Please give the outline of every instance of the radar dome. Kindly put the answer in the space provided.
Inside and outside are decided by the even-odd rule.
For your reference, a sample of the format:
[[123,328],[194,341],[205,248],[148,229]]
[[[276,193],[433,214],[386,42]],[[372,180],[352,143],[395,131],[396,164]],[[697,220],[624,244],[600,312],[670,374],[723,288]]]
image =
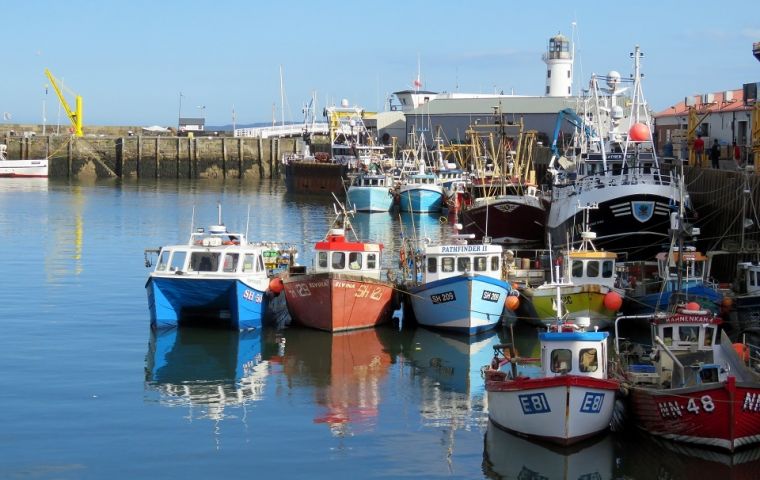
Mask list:
[[610,115],[613,120],[620,120],[624,117],[624,112],[622,107],[618,105],[616,105],[612,107]]
[[621,76],[619,72],[612,70],[614,71],[610,71],[607,75],[607,85],[612,88],[613,87],[617,86],[620,82]]
[[345,98],[341,100],[341,106],[345,108],[349,107],[349,103],[348,99],[345,99]]

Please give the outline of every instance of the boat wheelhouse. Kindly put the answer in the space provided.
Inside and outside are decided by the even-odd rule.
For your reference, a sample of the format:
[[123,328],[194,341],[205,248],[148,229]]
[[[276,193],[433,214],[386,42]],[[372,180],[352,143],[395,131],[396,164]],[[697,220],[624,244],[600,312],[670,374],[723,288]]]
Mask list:
[[429,173],[416,173],[405,176],[399,188],[399,207],[402,212],[440,212],[444,205],[443,190],[435,174]]
[[368,173],[364,172],[350,177],[351,181],[346,193],[347,202],[348,206],[358,212],[386,212],[390,210],[394,202],[393,192],[394,182],[392,176],[378,173]]

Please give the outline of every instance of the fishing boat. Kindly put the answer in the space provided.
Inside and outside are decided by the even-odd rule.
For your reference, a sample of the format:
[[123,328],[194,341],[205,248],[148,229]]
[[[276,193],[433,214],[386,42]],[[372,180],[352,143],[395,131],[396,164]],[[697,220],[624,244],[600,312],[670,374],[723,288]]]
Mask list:
[[[596,249],[594,244],[595,232],[590,231],[589,222],[589,212],[595,206],[585,206],[584,229],[581,233],[582,242],[577,249],[571,248],[562,255],[554,267],[555,279],[536,287],[525,286],[521,291],[529,313],[525,318],[533,323],[540,325],[553,320],[557,315],[559,301],[564,311],[567,319],[589,318],[592,326],[603,329],[611,327],[617,313],[622,306],[625,290],[616,286],[616,253]],[[555,294],[558,288],[560,292],[559,300]]]
[[[271,296],[281,290],[280,282],[270,278],[273,272],[267,268],[265,261],[271,263],[272,250],[277,246],[264,243],[249,243],[246,234],[228,231],[221,218],[221,206],[218,206],[218,223],[205,228],[192,229],[188,243],[164,246],[159,249],[145,249],[146,268],[153,266],[152,255],[157,255],[155,266],[146,283],[152,328],[164,328],[191,325],[240,329],[261,328]],[[292,249],[287,255],[286,263],[296,260]]]
[[342,195],[345,189],[344,182],[348,175],[372,164],[384,164],[387,160],[384,147],[375,143],[364,122],[365,112],[361,107],[350,107],[346,99],[338,106],[327,107],[323,112],[328,121],[330,144],[330,152],[311,152],[311,133],[308,122],[304,121],[304,144],[303,151],[299,153],[285,153],[281,159],[284,167],[286,188],[291,193],[321,193]]
[[335,332],[376,326],[389,320],[394,294],[394,284],[384,279],[385,274],[381,268],[384,244],[360,241],[357,237],[353,241],[346,238],[347,232],[353,232],[349,218],[350,213],[339,201],[340,208],[335,207],[336,218],[322,241],[316,242],[313,249],[314,263],[311,270],[291,271],[283,280],[287,305],[294,322],[309,327],[331,332]]
[[429,212],[440,212],[444,206],[444,195],[442,186],[438,182],[438,180],[435,174],[426,172],[422,170],[420,172],[407,175],[403,178],[401,183],[398,188],[399,202],[399,207],[402,212],[426,213]]
[[346,193],[346,202],[348,207],[358,212],[388,212],[393,205],[394,199],[394,195],[393,191],[394,183],[392,176],[375,171],[371,172],[363,172],[353,175],[349,175],[350,183]]
[[619,338],[617,325],[627,317],[621,317],[616,323],[615,349],[621,361],[621,379],[628,398],[635,425],[650,434],[671,440],[732,451],[760,442],[760,377],[754,369],[756,352],[753,347],[742,343],[732,344],[720,327],[722,319],[694,302],[684,303],[674,295],[672,308],[665,312],[658,312],[651,316],[651,346],[644,346]]
[[[492,125],[471,126],[468,132],[472,142],[471,154],[474,171],[469,182],[469,204],[463,207],[461,213],[464,233],[474,233],[476,240],[489,235],[492,242],[504,245],[539,246],[545,238],[545,231],[547,211],[547,199],[535,183],[535,171],[533,163],[533,154],[537,139],[537,131],[523,131],[521,122],[515,125],[508,125],[503,115],[499,114]],[[518,128],[516,142],[506,128]],[[494,128],[498,129],[498,144],[494,146]]]
[[501,320],[505,305],[510,294],[509,308],[515,309],[519,302],[510,284],[501,279],[502,263],[502,246],[483,243],[479,244],[467,244],[467,239],[473,235],[454,235],[458,243],[448,244],[434,244],[424,240],[421,246],[413,248],[407,244],[402,248],[402,264],[408,264],[405,259],[413,259],[412,271],[404,273],[405,284],[416,320],[421,325],[472,335],[495,327]]
[[0,143],[0,177],[19,177],[26,178],[33,177],[44,178],[48,177],[48,159],[39,159],[9,160],[7,157],[7,146]]
[[[584,111],[581,116],[568,109],[561,111],[557,119],[552,146],[553,155],[549,167],[552,178],[551,204],[547,221],[547,228],[553,244],[562,245],[581,221],[577,205],[595,204],[600,207],[592,213],[590,221],[597,235],[596,246],[620,253],[626,253],[629,260],[651,260],[669,241],[669,225],[670,213],[679,207],[679,182],[677,177],[661,169],[654,146],[651,121],[642,92],[640,65],[642,54],[637,46],[633,52],[634,70],[631,87],[621,87],[627,80],[614,70],[606,76],[592,76],[590,96],[584,103]],[[569,148],[563,154],[557,144],[564,118],[570,121],[576,132]],[[600,81],[606,81],[606,88],[600,87]],[[630,100],[623,96],[630,89]]]
[[[562,323],[561,312],[545,332],[539,332],[540,358],[521,358],[508,343],[494,346],[494,358],[485,371],[490,421],[502,429],[532,438],[563,445],[570,445],[606,431],[612,419],[619,382],[609,376],[607,358],[607,344],[608,332],[588,331],[589,319],[577,319],[575,323]],[[558,287],[555,296],[560,296]]]

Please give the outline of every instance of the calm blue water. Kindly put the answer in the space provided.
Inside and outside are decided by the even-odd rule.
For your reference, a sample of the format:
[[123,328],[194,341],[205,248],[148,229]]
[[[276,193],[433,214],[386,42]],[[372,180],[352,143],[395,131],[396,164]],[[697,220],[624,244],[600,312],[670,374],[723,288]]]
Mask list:
[[[194,206],[196,226],[215,222],[217,201],[222,203],[225,224],[244,229],[250,205],[250,238],[297,244],[303,264],[309,264],[308,245],[323,237],[332,215],[332,204],[325,198],[287,196],[280,183],[127,182],[70,183],[0,181],[0,369],[0,478],[23,479],[177,478],[693,478],[697,475],[727,478],[760,472],[756,449],[735,457],[689,450],[633,434],[608,435],[572,450],[553,450],[489,427],[480,367],[490,361],[492,344],[509,339],[509,331],[498,331],[469,340],[405,326],[402,332],[390,327],[338,335],[301,329],[240,333],[188,329],[152,334],[144,285],[148,272],[144,265],[143,249],[186,240]],[[361,236],[382,240],[390,250],[387,265],[397,258],[392,252],[401,228],[437,239],[451,228],[434,216],[399,217],[376,214],[358,216],[354,223]],[[534,331],[517,328],[518,347],[522,353],[535,350]]]

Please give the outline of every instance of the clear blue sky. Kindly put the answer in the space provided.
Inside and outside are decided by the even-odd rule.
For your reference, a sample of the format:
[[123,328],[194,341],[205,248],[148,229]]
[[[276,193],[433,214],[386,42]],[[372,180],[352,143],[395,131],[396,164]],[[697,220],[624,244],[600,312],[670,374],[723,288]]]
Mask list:
[[722,2],[661,0],[657,2],[453,1],[388,0],[379,2],[273,1],[48,1],[5,1],[2,6],[3,71],[0,92],[0,112],[9,112],[13,123],[42,123],[42,105],[45,98],[48,125],[58,122],[58,102],[51,87],[46,97],[44,67],[84,98],[84,123],[103,125],[176,125],[182,91],[182,116],[206,116],[209,125],[231,124],[234,104],[238,124],[271,120],[273,104],[280,120],[280,65],[283,71],[286,120],[301,121],[301,109],[315,90],[320,108],[344,99],[371,110],[381,109],[390,92],[411,88],[420,59],[423,88],[435,91],[492,92],[543,95],[546,69],[540,58],[550,37],[560,31],[570,37],[572,21],[577,25],[576,83],[586,84],[592,72],[602,74],[614,69],[626,75],[632,70],[628,54],[639,43],[643,52],[644,92],[651,106],[659,111],[692,94],[740,88],[743,83],[760,81],[760,63],[752,57],[752,41],[760,41],[760,19],[757,0]]

